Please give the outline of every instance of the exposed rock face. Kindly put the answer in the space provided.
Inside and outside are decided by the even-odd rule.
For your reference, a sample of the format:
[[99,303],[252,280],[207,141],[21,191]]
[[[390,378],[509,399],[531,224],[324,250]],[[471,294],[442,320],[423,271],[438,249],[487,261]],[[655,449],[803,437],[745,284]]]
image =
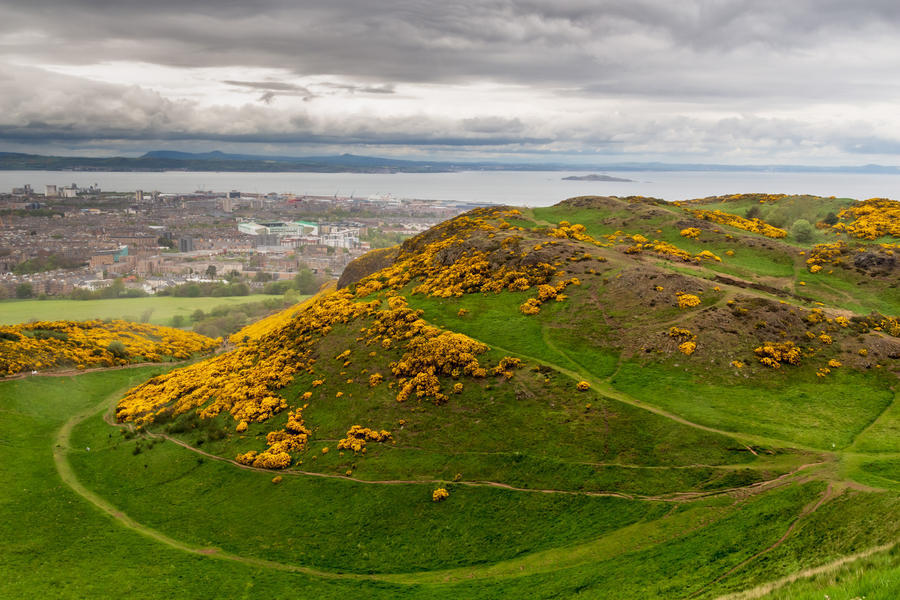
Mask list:
[[890,271],[896,266],[896,260],[894,256],[880,253],[870,252],[864,252],[854,256],[853,263],[855,267],[861,269],[869,271]]

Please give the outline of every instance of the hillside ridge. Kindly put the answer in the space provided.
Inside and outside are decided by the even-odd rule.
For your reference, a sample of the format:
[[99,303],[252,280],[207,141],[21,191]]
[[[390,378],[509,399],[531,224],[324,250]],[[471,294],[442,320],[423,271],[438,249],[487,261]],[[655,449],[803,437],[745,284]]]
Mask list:
[[[128,391],[109,415],[122,432],[120,441],[108,439],[109,423],[96,418],[82,444],[110,450],[83,458],[81,477],[114,494],[114,478],[135,478],[175,501],[165,519],[148,512],[138,496],[127,496],[124,514],[174,539],[196,505],[217,514],[220,502],[243,515],[227,532],[196,534],[230,554],[334,573],[366,574],[404,585],[452,586],[468,580],[515,586],[569,568],[599,597],[610,592],[613,572],[621,597],[648,597],[632,561],[655,566],[652,597],[712,597],[784,578],[799,569],[815,569],[865,548],[882,547],[900,534],[890,515],[900,501],[898,375],[900,367],[900,298],[890,201],[753,194],[673,204],[650,198],[582,197],[544,208],[491,207],[472,211],[350,265],[343,278],[307,301],[232,335],[229,349],[209,359],[158,375]],[[352,536],[357,553],[328,531],[359,531],[377,529],[378,535]],[[253,498],[239,511],[222,494],[245,494]],[[156,479],[196,481],[196,486],[151,483]],[[439,555],[423,549],[434,541],[443,547]],[[234,489],[211,492],[220,479]],[[132,447],[133,459],[114,449]]]

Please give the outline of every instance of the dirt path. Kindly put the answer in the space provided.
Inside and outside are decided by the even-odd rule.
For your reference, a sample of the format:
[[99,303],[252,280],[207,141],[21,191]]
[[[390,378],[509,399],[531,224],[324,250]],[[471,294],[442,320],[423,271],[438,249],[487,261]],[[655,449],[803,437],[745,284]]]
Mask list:
[[889,413],[900,398],[900,393],[897,393],[890,403],[886,405],[884,409],[873,418],[871,422],[855,434],[851,443],[844,448],[845,451],[853,452],[857,442],[885,416]]
[[[190,445],[183,441],[163,433],[144,431],[143,435],[154,438],[166,440],[212,460],[224,462],[241,469],[265,473],[272,475],[313,477],[345,480],[356,483],[374,485],[403,485],[446,484],[448,480],[440,479],[390,480],[376,480],[362,479],[341,474],[314,472],[296,469],[277,471],[245,465],[234,460],[213,454]],[[650,497],[634,496],[616,492],[587,492],[549,489],[521,488],[499,482],[485,481],[454,481],[454,485],[473,487],[491,487],[523,492],[608,497],[616,497],[628,499],[650,500]],[[122,427],[122,425],[114,423],[104,417],[111,425]]]
[[[258,567],[325,578],[390,583],[399,585],[448,584],[475,579],[492,579],[498,577],[517,577],[612,558],[628,548],[635,550],[646,546],[648,533],[644,530],[652,529],[659,542],[658,522],[648,523],[639,522],[607,535],[573,546],[544,550],[491,564],[424,572],[369,574],[340,573],[234,554],[215,547],[201,546],[181,541],[136,521],[102,497],[85,487],[78,479],[68,461],[71,434],[74,427],[86,419],[103,411],[106,418],[120,391],[100,403],[73,416],[59,429],[53,444],[53,457],[60,479],[76,493],[124,527],[164,545],[186,553]],[[697,526],[696,518],[689,513],[671,511],[662,521],[666,538],[677,538],[684,534],[686,530]],[[705,523],[721,514],[721,507],[699,517],[701,523]],[[610,543],[609,537],[628,531],[627,540]],[[223,459],[201,452],[206,456],[219,460]],[[328,476],[323,474],[311,473],[316,476]],[[509,487],[499,483],[497,487]],[[360,479],[361,483],[372,483]]]
[[[746,463],[712,464],[702,463],[664,465],[666,464],[646,465],[630,463],[564,460],[557,461],[566,464],[591,466],[596,467],[610,467],[623,469],[644,470],[677,470],[700,469],[723,470],[773,470],[773,465],[768,464]],[[442,455],[453,456],[475,455],[480,456],[507,456],[515,453],[508,451],[442,450]],[[411,450],[429,452],[430,450],[421,446],[402,444],[393,444],[384,447],[385,450],[396,451]],[[320,442],[336,443],[341,438],[315,438]]]
[[284,571],[300,573],[326,578],[366,580],[380,580],[380,576],[339,573],[334,573],[306,567],[241,556],[226,552],[218,548],[198,546],[177,540],[134,520],[103,498],[87,488],[78,480],[67,458],[70,447],[70,438],[73,428],[87,418],[106,408],[122,391],[120,390],[102,402],[71,417],[59,430],[53,443],[53,458],[58,473],[63,482],[77,494],[114,519],[122,526],[160,543],[184,552],[261,567]]
[[[633,397],[615,388],[607,381],[596,377],[586,372],[577,372],[539,358],[522,354],[506,348],[488,344],[492,349],[500,351],[511,356],[515,356],[551,368],[575,381],[583,380],[588,382],[594,390],[607,397],[658,415],[678,423],[700,430],[759,445],[776,445],[784,447],[791,447],[821,453],[821,451],[800,445],[793,442],[738,432],[723,430],[690,421],[680,416]],[[744,445],[753,453],[748,443]]]
[[[817,462],[801,465],[770,480],[766,480],[743,486],[701,492],[693,491],[651,496],[616,492],[568,490],[537,488],[523,488],[500,482],[478,480],[454,482],[454,485],[470,487],[488,487],[520,492],[597,497],[615,497],[624,499],[657,502],[689,502],[701,500],[716,496],[739,493],[743,496],[755,495],[777,486],[802,471],[825,463]],[[438,485],[447,483],[445,479],[384,480],[363,479],[341,474],[315,472],[296,469],[277,471],[245,465],[234,460],[207,452],[164,433],[144,430],[142,435],[171,442],[209,459],[227,463],[238,468],[250,471],[287,476],[299,476],[338,479],[369,485]],[[111,426],[131,429],[130,424],[115,423],[112,412],[115,406],[113,403],[108,410],[104,412],[104,421]]]
[[836,571],[845,566],[883,552],[887,552],[893,549],[899,542],[892,542],[849,555],[817,567],[807,568],[777,580],[763,584],[751,589],[718,597],[716,600],[753,600],[761,598],[782,587],[800,580]]
[[[621,541],[611,544],[606,536],[570,547],[546,550],[492,564],[418,573],[347,574],[239,555],[216,548],[183,542],[134,520],[105,499],[85,487],[77,478],[67,458],[70,436],[73,428],[87,418],[101,412],[109,422],[119,391],[100,403],[73,416],[61,427],[54,441],[53,456],[60,478],[75,492],[124,527],[162,544],[187,553],[264,568],[325,578],[390,583],[402,585],[429,584],[445,584],[476,579],[492,579],[498,577],[516,577],[594,562],[615,556],[622,552],[644,547],[647,535],[643,530],[654,524],[640,523],[626,527],[621,533],[633,530],[631,541]],[[824,566],[800,572],[746,593],[750,595],[735,598],[757,598],[768,590],[801,578],[818,574],[892,547],[888,545],[847,557]],[[788,482],[791,477],[821,463],[810,463],[771,480],[732,490],[723,490],[713,493],[757,492]],[[680,522],[686,518],[685,513],[670,513],[663,521],[671,523],[665,527],[668,532],[663,538],[679,537],[700,525]],[[749,562],[776,548],[787,539],[799,520],[817,509],[828,497],[827,492],[817,503],[803,512],[778,542],[729,571],[724,577]],[[345,479],[366,484],[421,484],[430,482],[416,481],[368,481],[337,475],[307,472],[296,472],[287,474]],[[464,485],[481,485],[527,492],[578,494],[571,491],[522,489],[495,482],[459,482]],[[237,464],[233,461],[204,452],[162,434],[157,435],[214,460],[221,460],[245,469],[272,472]],[[700,518],[700,524],[716,518],[714,513]]]
[[830,483],[826,489],[821,498],[810,506],[806,506],[789,526],[782,536],[773,544],[741,562],[703,587],[692,594],[691,598],[700,594],[711,586],[721,581],[762,556],[780,547],[788,538],[800,522],[805,518],[814,512],[835,495],[832,485]]

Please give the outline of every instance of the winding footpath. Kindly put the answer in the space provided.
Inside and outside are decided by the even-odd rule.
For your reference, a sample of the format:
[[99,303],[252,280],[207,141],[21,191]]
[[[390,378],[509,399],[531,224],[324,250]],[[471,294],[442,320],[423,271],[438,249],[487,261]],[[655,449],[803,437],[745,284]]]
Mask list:
[[[646,549],[651,525],[660,528],[654,532],[655,544],[679,538],[689,531],[721,518],[725,513],[718,510],[668,514],[652,524],[638,523],[576,546],[546,550],[492,564],[415,573],[362,574],[330,571],[235,554],[218,548],[187,543],[138,522],[81,483],[68,460],[72,430],[81,422],[101,412],[106,423],[119,427],[112,415],[118,392],[96,405],[74,415],[59,429],[53,444],[53,458],[59,476],[73,491],[124,527],[154,541],[183,552],[255,567],[302,574],[321,578],[379,582],[404,585],[441,584],[548,573],[561,569],[595,563],[626,553]],[[694,492],[658,497],[632,497],[622,493],[519,488],[498,482],[483,481],[457,482],[457,485],[492,487],[521,492],[594,496],[609,496],[648,501],[690,502],[715,495],[734,494],[736,499],[763,492],[803,476],[803,472],[825,463],[820,462],[801,465],[773,479],[746,486],[711,492]],[[892,548],[892,544],[874,548],[767,583],[729,599],[758,598],[772,590],[802,578],[837,570],[855,561]],[[700,589],[698,593],[744,567],[748,563],[780,546],[790,535],[798,523],[830,498],[830,490],[813,506],[804,510],[777,541]],[[439,480],[365,480],[343,475],[305,471],[286,471],[285,475],[342,479],[362,484],[377,485],[432,485]],[[223,461],[242,469],[272,473],[267,470],[240,464],[233,460],[208,453],[162,433],[144,433],[166,440],[213,460]]]
[[[617,492],[565,490],[546,488],[522,488],[501,482],[477,480],[469,481],[455,481],[453,485],[472,487],[490,487],[519,492],[584,496],[593,497],[615,497],[624,499],[657,502],[687,502],[740,492],[742,497],[758,494],[783,484],[802,471],[825,464],[825,460],[801,465],[772,479],[752,483],[747,485],[702,492],[693,491],[677,492],[657,496],[629,494]],[[390,480],[363,479],[346,475],[294,469],[278,471],[283,476],[313,477],[344,480],[360,484],[377,485],[426,485],[445,484],[447,480],[439,479]],[[168,434],[143,430],[142,435],[171,442],[208,459],[227,463],[237,468],[245,470],[271,474],[272,470],[239,463],[238,461],[204,451]],[[112,413],[113,405],[103,414],[104,421],[114,427],[132,429],[130,425],[117,423]],[[652,467],[661,469],[684,467]]]
[[[59,430],[54,441],[53,450],[54,463],[61,480],[80,496],[110,516],[123,526],[153,540],[184,552],[237,562],[253,566],[262,567],[283,571],[302,573],[327,578],[358,579],[376,579],[376,576],[333,573],[296,565],[292,565],[260,559],[245,557],[225,552],[217,548],[192,545],[172,538],[156,530],[141,524],[119,510],[106,500],[84,486],[77,478],[67,458],[70,448],[70,439],[73,428],[86,419],[107,408],[111,399],[106,399],[99,404],[72,416]],[[113,403],[118,393],[112,396]]]

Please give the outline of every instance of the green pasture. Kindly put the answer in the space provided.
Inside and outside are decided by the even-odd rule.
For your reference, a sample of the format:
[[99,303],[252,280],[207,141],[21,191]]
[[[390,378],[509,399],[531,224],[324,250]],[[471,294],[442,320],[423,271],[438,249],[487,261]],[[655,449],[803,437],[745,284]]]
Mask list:
[[0,300],[0,324],[8,325],[32,321],[59,320],[122,319],[137,322],[143,321],[158,325],[171,325],[172,317],[179,315],[187,320],[193,312],[199,309],[206,312],[215,307],[225,305],[234,305],[264,300],[272,297],[259,294],[256,295],[221,297],[201,297],[193,298],[185,297],[155,296],[136,298],[85,300]]

